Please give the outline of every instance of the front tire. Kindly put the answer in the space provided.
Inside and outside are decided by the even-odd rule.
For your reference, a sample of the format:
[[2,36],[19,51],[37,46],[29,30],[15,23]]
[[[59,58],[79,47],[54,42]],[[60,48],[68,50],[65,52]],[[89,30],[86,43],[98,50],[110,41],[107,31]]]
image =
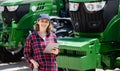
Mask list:
[[15,62],[20,61],[22,56],[23,56],[23,50],[22,48],[19,52],[12,54],[11,52],[7,51],[5,47],[0,47],[1,52],[0,53],[0,61],[3,62]]

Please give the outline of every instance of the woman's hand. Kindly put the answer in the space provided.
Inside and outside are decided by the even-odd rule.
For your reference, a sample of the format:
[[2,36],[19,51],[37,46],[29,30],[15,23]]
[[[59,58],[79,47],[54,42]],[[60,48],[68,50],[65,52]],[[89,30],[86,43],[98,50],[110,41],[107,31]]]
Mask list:
[[57,48],[55,48],[51,50],[51,54],[52,53],[56,55],[59,53],[59,49]]
[[30,62],[33,64],[34,68],[38,68],[39,66],[38,62],[34,61],[36,60],[31,59]]

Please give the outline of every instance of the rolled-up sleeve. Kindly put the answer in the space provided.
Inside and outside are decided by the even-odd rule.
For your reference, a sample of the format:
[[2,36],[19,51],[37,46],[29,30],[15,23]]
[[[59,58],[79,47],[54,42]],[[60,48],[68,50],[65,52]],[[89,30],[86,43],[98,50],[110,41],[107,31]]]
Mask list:
[[30,63],[30,60],[34,58],[32,58],[33,49],[32,51],[32,46],[31,37],[29,35],[26,40],[26,42],[24,46],[24,52],[23,52],[25,60],[29,63]]

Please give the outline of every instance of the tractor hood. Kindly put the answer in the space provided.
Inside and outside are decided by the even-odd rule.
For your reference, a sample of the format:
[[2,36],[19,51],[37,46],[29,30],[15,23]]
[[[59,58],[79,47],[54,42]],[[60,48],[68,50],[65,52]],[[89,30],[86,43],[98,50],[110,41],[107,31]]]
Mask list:
[[102,1],[100,0],[70,0],[68,1],[75,2],[86,2],[97,1]]
[[[1,6],[13,6],[13,5],[25,4],[25,3],[30,3],[30,2],[40,1],[40,0],[3,0],[3,1],[2,0],[0,4]],[[42,1],[42,0],[41,1]]]

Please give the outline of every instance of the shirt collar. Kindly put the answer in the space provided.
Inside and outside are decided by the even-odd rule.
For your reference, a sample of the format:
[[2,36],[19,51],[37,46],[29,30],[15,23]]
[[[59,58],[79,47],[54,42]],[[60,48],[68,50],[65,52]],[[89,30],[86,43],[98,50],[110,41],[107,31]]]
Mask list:
[[[37,31],[33,31],[33,34],[38,35]],[[48,32],[46,36],[47,37],[51,36],[50,35],[50,32]]]

